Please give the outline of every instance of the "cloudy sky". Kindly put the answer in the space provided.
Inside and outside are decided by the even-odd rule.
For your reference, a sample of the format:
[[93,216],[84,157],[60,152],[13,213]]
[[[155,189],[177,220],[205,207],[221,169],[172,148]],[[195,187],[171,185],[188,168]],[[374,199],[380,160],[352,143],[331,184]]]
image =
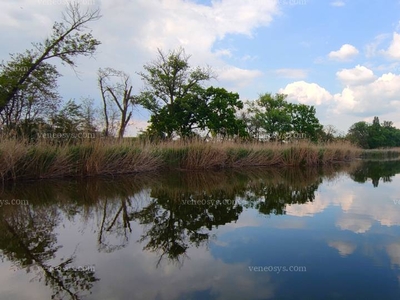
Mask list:
[[[290,101],[316,106],[318,117],[323,125],[332,124],[345,133],[353,123],[361,120],[372,121],[374,116],[379,116],[380,120],[390,120],[399,128],[400,94],[400,1],[396,0],[332,0],[117,0],[81,0],[82,7],[92,9],[100,6],[102,16],[100,20],[90,24],[94,36],[102,42],[95,57],[79,59],[78,76],[69,68],[61,66],[60,92],[65,100],[90,96],[100,102],[96,79],[97,68],[111,67],[122,70],[131,75],[133,88],[138,94],[143,87],[140,77],[135,73],[142,71],[144,64],[156,58],[158,47],[166,51],[182,46],[191,57],[190,62],[193,66],[212,66],[218,75],[218,80],[209,83],[239,93],[242,100],[255,100],[260,93],[288,93]],[[39,42],[49,35],[54,21],[60,21],[61,13],[65,8],[66,0],[1,0],[0,5],[0,34],[2,38],[0,58],[7,61],[10,53],[21,52],[31,47],[31,42]],[[146,125],[149,113],[139,107],[135,112],[133,124],[129,131],[130,135]]]

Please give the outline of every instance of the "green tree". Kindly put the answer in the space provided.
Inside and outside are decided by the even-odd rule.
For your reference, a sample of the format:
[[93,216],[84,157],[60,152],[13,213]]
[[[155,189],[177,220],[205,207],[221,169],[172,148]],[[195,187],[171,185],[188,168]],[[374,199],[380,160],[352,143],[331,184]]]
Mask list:
[[301,134],[305,134],[307,138],[314,142],[318,140],[318,135],[323,127],[319,122],[318,118],[314,115],[317,113],[315,107],[302,104],[289,104],[289,110],[291,114],[291,121],[292,131]]
[[52,128],[52,132],[57,137],[59,136],[63,138],[62,140],[58,139],[56,140],[59,144],[65,141],[70,142],[72,138],[76,139],[79,133],[81,133],[85,123],[85,116],[82,110],[81,105],[76,104],[74,100],[69,100],[62,109],[50,118]]
[[[60,75],[53,65],[43,62],[32,72],[30,77],[21,85],[21,87],[0,112],[0,120],[5,127],[7,132],[11,134],[13,132],[22,135],[29,135],[29,129],[39,120],[45,118],[55,112],[60,102],[60,97],[57,91],[57,80]],[[26,58],[31,54],[27,53],[24,57],[22,54],[12,55],[12,59],[6,64],[4,62],[0,64],[1,69],[0,74],[0,87],[6,90],[17,83],[19,79],[27,69],[29,64],[30,59]]]
[[223,138],[231,137],[237,135],[242,137],[245,133],[245,126],[243,122],[236,117],[237,110],[243,108],[243,104],[239,99],[238,93],[232,93],[222,88],[210,87],[206,89],[198,87],[195,92],[189,93],[181,98],[176,98],[173,106],[165,106],[156,114],[152,115],[149,130],[151,134],[161,137],[165,137],[169,136],[174,132],[185,138],[195,136],[201,132],[206,132],[206,136],[211,133],[214,136],[219,136]]
[[259,99],[254,102],[249,103],[249,111],[252,115],[251,120],[252,125],[257,124],[261,127],[262,131],[259,135],[265,134],[269,140],[278,140],[283,138],[283,134],[291,130],[291,124],[290,126],[291,119],[290,112],[288,108],[288,104],[285,99],[286,99],[286,95],[280,94],[272,95],[271,93],[268,93],[260,95]]
[[255,102],[248,102],[249,107],[247,114],[247,125],[249,133],[253,135],[254,138],[259,139],[264,135],[267,139],[272,141],[288,139],[288,133],[305,134],[309,140],[317,141],[318,133],[323,129],[315,115],[316,111],[314,107],[302,104],[293,104],[286,101],[287,95],[266,93],[262,95]]
[[236,111],[243,108],[243,102],[239,100],[239,94],[230,92],[222,88],[217,88],[211,87],[205,90],[203,102],[205,105],[199,112],[197,117],[199,124],[203,123],[201,128],[210,132],[214,135],[218,135],[223,138],[237,136],[245,136],[245,125],[243,121],[237,118]]
[[26,51],[25,54],[14,55],[8,63],[3,64],[7,70],[15,70],[13,66],[19,62],[23,62],[23,68],[18,69],[18,76],[13,76],[9,79],[8,72],[3,70],[0,76],[0,113],[4,110],[8,103],[14,99],[25,86],[26,82],[31,78],[38,69],[43,68],[43,63],[49,59],[54,58],[59,58],[63,64],[66,64],[72,67],[76,66],[74,59],[79,56],[92,56],[100,42],[94,38],[91,33],[83,33],[88,22],[94,21],[100,18],[99,10],[89,11],[91,10],[82,11],[78,2],[69,4],[63,16],[63,22],[54,22],[53,29],[51,36],[47,38],[41,43],[33,43],[34,49]]
[[[191,94],[195,94],[202,87],[202,83],[213,78],[212,72],[210,68],[190,68],[189,61],[190,56],[186,55],[183,47],[177,50],[171,51],[166,55],[158,48],[158,58],[154,61],[148,64],[144,65],[145,72],[138,73],[145,84],[144,90],[140,95],[139,102],[154,115],[150,121],[157,123],[155,128],[164,127],[163,131],[168,138],[172,138],[175,133],[178,114],[185,105],[181,103],[176,104],[176,100],[187,103],[190,102]],[[163,124],[167,115],[171,120],[171,124]]]
[[350,127],[348,132],[347,137],[350,141],[358,145],[363,148],[369,148],[369,134],[370,134],[369,130],[369,126],[370,126],[367,122],[363,121],[361,121],[354,124]]
[[383,147],[385,143],[385,137],[382,131],[381,125],[380,125],[378,117],[374,117],[372,125],[369,126],[368,129],[369,134],[368,143],[369,148],[374,149],[374,148]]

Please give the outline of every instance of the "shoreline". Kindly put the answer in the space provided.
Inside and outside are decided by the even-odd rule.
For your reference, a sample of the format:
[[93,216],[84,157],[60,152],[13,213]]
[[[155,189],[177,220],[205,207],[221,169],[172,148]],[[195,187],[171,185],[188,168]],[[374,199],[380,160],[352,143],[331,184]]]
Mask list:
[[[193,171],[198,170],[216,170],[261,167],[272,167],[277,168],[318,166],[349,162],[359,159],[368,159],[367,151],[347,143],[339,142],[323,145],[302,142],[295,144],[219,142],[172,142],[154,143],[133,141],[99,140],[84,142],[74,145],[57,145],[46,142],[31,144],[15,140],[5,140],[0,143],[0,178],[2,182],[28,180],[57,179],[120,176],[167,170]],[[400,151],[394,151],[389,149],[373,150],[374,157],[379,153],[384,158],[395,154],[400,155]]]

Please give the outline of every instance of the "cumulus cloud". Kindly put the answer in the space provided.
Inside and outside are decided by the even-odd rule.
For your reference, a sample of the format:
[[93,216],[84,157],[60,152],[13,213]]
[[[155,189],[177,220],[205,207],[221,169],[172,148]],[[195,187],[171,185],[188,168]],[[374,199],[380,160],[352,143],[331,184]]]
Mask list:
[[248,70],[235,67],[233,67],[227,66],[229,67],[222,68],[220,72],[218,72],[218,79],[221,80],[227,81],[234,82],[239,86],[244,86],[246,85],[254,79],[263,75],[264,74],[260,71],[256,70]]
[[[290,101],[296,102],[309,105],[320,105],[325,104],[329,105],[329,111],[338,114],[345,114],[365,117],[384,114],[400,110],[400,76],[392,73],[387,73],[377,78],[371,70],[363,66],[358,65],[352,69],[344,69],[336,73],[337,78],[346,85],[340,93],[332,94],[327,90],[316,83],[310,83],[303,81],[297,81],[289,84],[279,90],[279,93],[287,94]],[[379,105],[376,104],[379,100]]]
[[283,89],[279,89],[279,93],[287,94],[289,100],[297,101],[300,103],[310,105],[320,105],[331,100],[332,100],[332,95],[325,89],[315,83],[308,83],[304,81],[298,81],[289,84]]
[[307,77],[308,75],[308,71],[303,69],[284,69],[286,68],[282,69],[275,70],[275,72],[278,76],[286,78],[295,79],[303,79]]
[[[252,0],[244,2],[239,0],[226,1],[228,0],[215,1],[209,6],[198,4],[193,2],[180,0],[146,1],[142,0],[135,3],[130,4],[125,7],[121,8],[121,12],[125,18],[132,22],[132,16],[125,11],[128,10],[136,14],[142,26],[137,26],[138,32],[131,33],[136,43],[153,50],[157,47],[170,48],[178,43],[184,46],[190,47],[192,53],[205,50],[210,51],[212,46],[216,40],[224,38],[226,34],[242,34],[251,37],[255,28],[269,25],[272,20],[274,15],[278,12],[278,5],[273,1],[260,1]],[[118,13],[115,18],[121,18]],[[115,4],[111,4],[111,9]]]
[[[90,74],[89,79],[84,82],[78,79],[73,71],[66,68],[60,70],[64,76],[60,80],[60,93],[66,98],[79,98],[81,94],[97,94],[96,71],[99,67],[113,67],[127,72],[133,75],[142,69],[143,65],[155,59],[159,48],[165,51],[176,49],[181,46],[191,55],[190,64],[203,66],[210,65],[218,69],[227,67],[224,59],[233,54],[227,49],[214,50],[215,43],[223,39],[229,34],[238,34],[252,38],[256,29],[270,24],[275,16],[279,14],[278,1],[236,0],[224,0],[212,1],[210,5],[201,4],[196,1],[176,0],[139,0],[135,1],[123,0],[96,0],[89,2],[96,5],[82,7],[92,9],[99,6],[103,17],[98,21],[88,24],[94,36],[102,42],[95,56],[96,60],[85,59],[80,62],[78,71],[82,74]],[[35,0],[20,0],[17,4],[12,1],[0,1],[0,21],[3,40],[7,47],[0,48],[0,56],[7,57],[8,53],[21,52],[30,47],[30,41],[41,41],[50,34],[53,21],[61,21],[61,13],[65,8],[65,1],[54,1],[59,4],[47,5]],[[231,65],[234,75],[221,74],[226,81],[233,80],[227,84],[237,89],[249,82],[249,78],[260,76],[261,71],[240,69]],[[134,91],[142,89],[141,81],[133,78]],[[71,83],[75,89],[65,88]],[[242,82],[237,78],[244,75]]]
[[[374,81],[367,84],[347,87],[340,93],[334,95],[334,99],[336,103],[335,113],[350,113],[367,116],[371,114],[381,114],[389,112],[395,108],[400,100],[400,75],[396,75],[392,73],[387,73],[378,78]],[[379,101],[379,105],[377,105],[377,101]]]
[[339,61],[346,61],[350,60],[359,54],[359,52],[356,47],[353,46],[349,44],[343,44],[340,49],[336,51],[331,51],[328,56],[329,59]]
[[391,43],[389,47],[386,51],[382,50],[381,52],[388,57],[396,60],[400,59],[400,34],[399,34],[395,32],[394,31],[393,36]]
[[343,70],[337,72],[336,75],[337,77],[343,84],[348,85],[358,85],[368,83],[376,79],[376,77],[373,72],[373,71],[365,67],[366,66],[357,65],[355,68],[351,69],[341,69]]

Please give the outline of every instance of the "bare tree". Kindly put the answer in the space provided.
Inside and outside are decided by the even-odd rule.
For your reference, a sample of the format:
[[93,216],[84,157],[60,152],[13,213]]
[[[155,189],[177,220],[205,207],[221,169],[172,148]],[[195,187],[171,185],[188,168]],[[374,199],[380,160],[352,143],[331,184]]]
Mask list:
[[42,63],[51,58],[57,58],[61,59],[62,63],[71,66],[72,68],[76,67],[74,60],[78,55],[89,56],[93,55],[100,42],[93,37],[91,33],[81,33],[87,29],[86,23],[97,20],[101,17],[99,9],[81,11],[78,1],[74,3],[69,3],[66,10],[62,15],[62,22],[55,22],[53,26],[53,31],[50,37],[46,38],[44,42],[38,43],[32,43],[35,49],[27,51],[26,58],[27,62],[25,67],[16,80],[7,80],[7,74],[3,72],[0,75],[0,112],[2,112],[7,104],[13,99],[24,86],[25,82],[30,78],[33,72],[39,68]]
[[81,110],[82,108],[83,122],[83,131],[87,133],[96,133],[98,128],[98,110],[94,105],[94,99],[90,98],[91,97],[87,97],[82,99]]
[[130,80],[130,76],[122,71],[116,70],[112,68],[107,68],[98,70],[98,81],[103,103],[103,110],[105,121],[105,135],[108,136],[110,132],[110,108],[109,110],[110,103],[116,104],[119,112],[120,118],[118,134],[118,138],[122,138],[125,132],[127,126],[132,116],[133,108],[137,103],[136,99],[132,94],[132,88]]

